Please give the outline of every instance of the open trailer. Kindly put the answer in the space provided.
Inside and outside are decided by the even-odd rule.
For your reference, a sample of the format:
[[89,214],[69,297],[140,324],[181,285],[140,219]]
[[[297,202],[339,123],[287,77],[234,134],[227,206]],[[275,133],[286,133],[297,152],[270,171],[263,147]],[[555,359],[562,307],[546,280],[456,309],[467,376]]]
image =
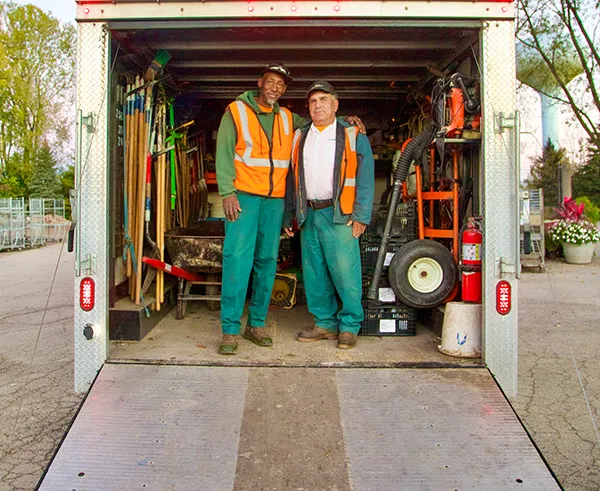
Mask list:
[[[40,483],[40,489],[479,489],[555,489],[559,487],[507,401],[517,392],[517,304],[519,265],[518,119],[515,91],[514,5],[506,2],[412,1],[176,1],[110,0],[77,3],[77,129],[75,258],[75,390],[89,394]],[[307,346],[294,341],[294,334],[311,319],[304,306],[270,311],[268,323],[276,342],[273,350],[243,344],[237,357],[224,359],[216,354],[220,331],[218,313],[191,301],[182,320],[165,303],[159,313],[151,288],[139,305],[129,299],[123,267],[124,128],[127,73],[142,73],[159,49],[170,52],[165,81],[174,95],[177,125],[191,118],[209,150],[225,106],[242,92],[255,86],[259,70],[270,61],[284,61],[296,79],[280,102],[301,115],[307,115],[304,92],[314,79],[326,79],[335,86],[340,98],[340,114],[357,114],[365,122],[376,154],[377,196],[386,188],[391,172],[378,134],[401,143],[421,118],[427,95],[438,77],[460,72],[476,79],[481,106],[479,136],[470,141],[457,137],[446,145],[460,149],[460,167],[473,183],[468,216],[483,216],[482,349],[481,358],[450,358],[437,349],[439,331],[425,322],[444,311],[436,308],[421,318],[415,336],[361,336],[354,351],[341,353],[325,342]]]

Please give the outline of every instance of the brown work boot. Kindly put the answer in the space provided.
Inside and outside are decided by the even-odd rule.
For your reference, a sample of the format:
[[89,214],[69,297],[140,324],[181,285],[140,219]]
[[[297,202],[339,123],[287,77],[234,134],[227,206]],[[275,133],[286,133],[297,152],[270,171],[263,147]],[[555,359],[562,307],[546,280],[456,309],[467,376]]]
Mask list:
[[233,355],[237,354],[238,344],[238,336],[234,335],[224,334],[220,345],[218,349],[218,353],[224,355]]
[[357,340],[357,335],[350,332],[343,332],[339,334],[337,346],[340,349],[351,349],[355,347]]
[[312,330],[304,331],[300,331],[297,336],[297,341],[304,342],[314,342],[324,340],[334,340],[338,338],[338,334],[328,330],[321,328],[317,326],[313,326]]
[[243,337],[251,341],[255,344],[262,347],[269,347],[273,345],[272,339],[266,332],[265,328],[254,328],[247,325],[244,333]]

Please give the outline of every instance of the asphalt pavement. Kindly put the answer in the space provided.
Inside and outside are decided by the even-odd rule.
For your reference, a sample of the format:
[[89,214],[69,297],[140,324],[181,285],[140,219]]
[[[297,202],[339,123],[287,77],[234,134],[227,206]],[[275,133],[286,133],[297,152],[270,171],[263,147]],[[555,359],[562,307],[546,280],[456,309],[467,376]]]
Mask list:
[[[33,490],[69,424],[81,400],[81,396],[73,393],[73,258],[60,243],[41,248],[0,253],[0,491]],[[49,294],[55,271],[56,276],[51,296]]]
[[[595,258],[591,265],[568,265],[561,261],[548,262],[546,274],[523,273],[519,287],[519,396],[511,402],[536,444],[566,490],[588,491],[600,489],[600,438],[598,424],[600,409],[600,322],[600,259]],[[79,406],[82,396],[73,393],[73,258],[60,243],[37,249],[0,253],[0,491],[33,490]],[[48,294],[56,271],[52,295]]]

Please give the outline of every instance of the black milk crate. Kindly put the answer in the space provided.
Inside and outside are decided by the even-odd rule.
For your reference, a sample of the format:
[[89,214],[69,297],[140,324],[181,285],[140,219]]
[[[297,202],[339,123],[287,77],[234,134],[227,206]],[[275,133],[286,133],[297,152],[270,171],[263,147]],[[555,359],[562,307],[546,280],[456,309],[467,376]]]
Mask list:
[[365,307],[365,302],[369,302],[374,306],[387,306],[395,304],[399,302],[392,289],[387,278],[381,278],[378,287],[378,300],[375,301],[367,298],[367,294],[371,279],[370,275],[367,277],[363,277],[363,307]]
[[417,314],[416,309],[401,304],[383,305],[374,304],[370,302],[363,302],[363,308],[365,317],[361,325],[359,335],[366,336],[411,336],[416,335]]
[[[361,262],[363,278],[372,276],[375,268],[380,246],[380,237],[377,237],[377,240],[372,240],[368,238],[363,239],[360,244],[361,254]],[[407,238],[391,238],[388,243],[382,273],[382,278],[387,278],[387,271],[390,263],[394,255],[403,245],[410,240]]]
[[[392,223],[391,235],[395,237],[407,237],[409,241],[417,238],[417,218],[416,203],[415,200],[398,204],[393,222]],[[371,221],[366,230],[366,235],[380,238],[384,231],[387,218],[387,207],[379,205],[374,205],[372,215]]]

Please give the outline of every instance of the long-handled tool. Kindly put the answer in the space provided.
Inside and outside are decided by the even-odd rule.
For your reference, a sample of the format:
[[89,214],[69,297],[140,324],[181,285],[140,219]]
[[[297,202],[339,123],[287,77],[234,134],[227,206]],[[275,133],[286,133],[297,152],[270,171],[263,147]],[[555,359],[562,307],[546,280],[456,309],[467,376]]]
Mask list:
[[186,270],[182,268],[177,267],[156,259],[150,258],[143,256],[142,261],[152,267],[157,269],[168,273],[174,276],[185,279],[191,281],[203,281],[206,279],[204,277],[191,272]]

